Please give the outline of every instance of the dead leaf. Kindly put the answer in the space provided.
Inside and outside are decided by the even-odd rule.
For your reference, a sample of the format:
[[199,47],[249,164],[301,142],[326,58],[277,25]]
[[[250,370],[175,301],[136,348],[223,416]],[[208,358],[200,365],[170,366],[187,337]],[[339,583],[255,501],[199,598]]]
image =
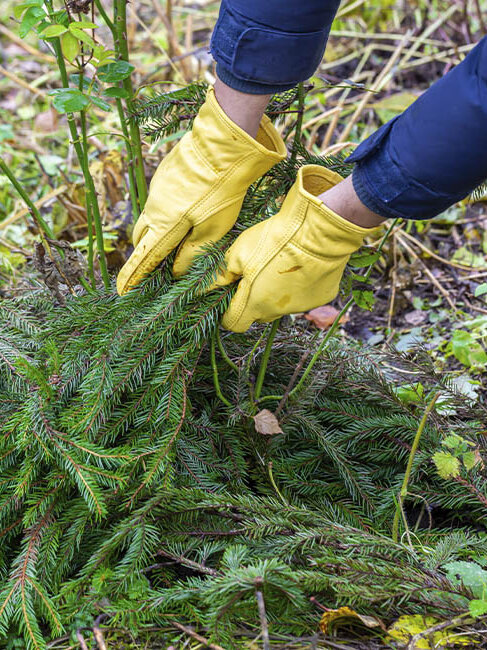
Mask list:
[[283,433],[283,432],[275,415],[271,411],[267,409],[262,409],[257,415],[253,416],[256,431],[261,434],[266,435],[274,435]]
[[90,171],[92,175],[99,200],[101,215],[104,223],[107,224],[112,221],[111,207],[124,198],[124,191],[122,157],[120,152],[116,151],[110,151],[100,156],[90,164]]
[[52,108],[48,110],[40,113],[36,115],[34,122],[34,126],[35,130],[44,133],[52,133],[56,131],[58,127],[58,112]]
[[[331,327],[335,321],[339,313],[337,309],[330,305],[325,305],[314,309],[305,314],[304,317],[320,329],[327,329]],[[341,316],[340,323],[342,324],[347,323],[349,319],[347,315]]]
[[414,311],[409,312],[404,315],[404,319],[407,323],[411,325],[416,326],[424,322],[427,317],[427,313],[419,309],[412,310]]
[[330,609],[323,614],[320,623],[320,629],[323,634],[327,634],[332,628],[347,624],[347,620],[350,623],[350,619],[359,621],[368,628],[379,627],[385,631],[385,627],[382,621],[376,617],[359,614],[346,605],[337,609]]

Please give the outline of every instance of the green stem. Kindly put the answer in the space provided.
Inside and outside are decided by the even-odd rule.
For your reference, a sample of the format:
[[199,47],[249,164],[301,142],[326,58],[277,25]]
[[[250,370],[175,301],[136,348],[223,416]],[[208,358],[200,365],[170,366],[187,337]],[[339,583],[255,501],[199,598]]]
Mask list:
[[298,84],[298,117],[296,122],[292,150],[290,160],[293,164],[296,160],[297,156],[300,144],[301,144],[301,134],[304,115],[304,102],[305,96],[304,89],[304,85],[302,82]]
[[136,185],[136,180],[134,174],[134,162],[133,151],[130,139],[121,99],[117,98],[116,101],[117,108],[122,131],[125,138],[128,156],[128,177],[129,193],[131,198],[133,219],[135,223],[140,215],[137,196]]
[[271,460],[268,464],[268,470],[269,478],[273,487],[284,506],[289,507],[289,504],[279,489],[275,481],[272,470],[273,464]]
[[[88,272],[92,288],[96,288],[96,283],[94,269],[93,224],[91,202],[86,201],[87,232],[88,244]],[[84,164],[86,168],[88,165],[88,146],[87,139],[86,116],[85,111],[81,111],[81,129],[83,145],[84,159]]]
[[0,159],[0,169],[7,177],[13,186],[26,204],[33,219],[41,232],[50,239],[54,240],[56,238],[49,225],[43,219],[39,211],[23,188],[17,180],[3,160]]
[[440,391],[434,395],[434,397],[427,406],[419,425],[411,448],[404,478],[399,496],[393,523],[392,534],[392,538],[394,542],[398,541],[399,522],[402,508],[402,504],[407,494],[408,485],[410,478],[414,459],[427,419],[440,395]]
[[[134,156],[133,160],[138,193],[139,206],[140,212],[143,210],[147,197],[147,186],[145,176],[140,133],[138,126],[132,118],[129,122],[131,145]],[[115,0],[114,7],[114,13],[115,17],[114,26],[114,43],[117,54],[123,60],[129,62],[129,55],[126,37],[126,4],[127,0]],[[126,101],[128,112],[133,114],[134,87],[130,76],[123,81],[123,85],[128,94]]]
[[261,343],[264,338],[268,328],[266,328],[259,337],[255,344],[254,345],[249,355],[247,362],[245,366],[245,373],[248,377],[250,375],[250,371],[253,359],[256,352]]
[[254,392],[255,400],[258,401],[260,396],[270,355],[273,342],[278,329],[280,323],[280,319],[276,319],[272,324],[270,332],[267,340],[257,378]]
[[87,281],[84,277],[80,277],[79,279],[79,283],[83,286],[86,291],[91,294],[94,293],[93,289],[94,289]]
[[[95,188],[92,176],[86,163],[87,159],[80,141],[73,113],[67,113],[66,115],[73,145],[80,165],[82,170],[86,188],[86,201],[90,203],[92,210],[95,227],[99,261],[102,278],[106,289],[110,289],[110,280],[107,269],[103,238],[102,222]],[[63,87],[69,88],[69,82],[60,42],[59,38],[55,38],[53,44],[56,58],[62,81]],[[45,4],[51,16],[53,13],[52,0],[45,0]]]
[[213,380],[216,393],[218,397],[226,406],[231,407],[232,406],[229,400],[225,398],[221,390],[218,373],[218,369],[216,361],[216,352],[215,345],[216,333],[213,333],[210,342],[210,357],[213,374]]
[[105,11],[105,10],[102,4],[101,0],[94,0],[94,3],[105,23],[112,33],[113,35],[115,28],[114,24],[111,20]]
[[239,368],[229,357],[222,343],[219,328],[216,328],[216,341],[221,355],[225,362],[234,370],[238,373],[239,372]]

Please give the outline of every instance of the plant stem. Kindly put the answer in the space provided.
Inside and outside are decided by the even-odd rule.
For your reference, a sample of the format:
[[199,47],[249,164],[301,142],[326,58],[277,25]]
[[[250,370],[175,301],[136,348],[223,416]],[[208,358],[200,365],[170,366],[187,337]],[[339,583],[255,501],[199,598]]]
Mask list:
[[17,180],[3,160],[0,159],[0,169],[7,177],[15,189],[26,204],[33,219],[41,232],[50,239],[56,239],[49,225],[43,219],[39,211],[23,188]]
[[115,27],[112,21],[107,14],[102,4],[101,0],[94,0],[94,3],[105,23],[112,33],[113,35],[115,28]]
[[273,465],[272,461],[271,460],[268,464],[268,470],[269,478],[273,487],[284,506],[289,507],[289,504],[285,498],[282,494],[277,485],[274,478],[272,469]]
[[[86,188],[86,201],[90,203],[92,211],[95,227],[99,262],[102,278],[106,289],[110,289],[110,280],[107,269],[103,238],[102,222],[95,188],[93,180],[87,164],[87,154],[86,156],[80,141],[73,113],[67,113],[66,115],[73,145],[80,165],[82,170]],[[59,38],[55,38],[53,42],[54,49],[63,87],[68,88],[69,82],[60,42]],[[51,17],[53,13],[52,0],[45,0],[45,4]]]
[[[261,631],[263,646],[263,650],[270,650],[271,647],[266,613],[265,604],[263,593],[259,588],[255,591],[258,609],[261,626]],[[262,578],[258,578],[255,582],[263,583]]]
[[[131,144],[132,150],[134,155],[133,160],[138,193],[139,208],[140,212],[143,210],[147,197],[147,186],[145,176],[141,141],[139,128],[133,119],[129,119],[129,124]],[[128,46],[126,38],[126,4],[127,0],[115,0],[114,5],[114,44],[117,53],[122,60],[129,62],[129,57]],[[123,80],[123,85],[128,94],[126,102],[129,113],[133,113],[133,106],[134,90],[131,76]]]
[[[93,232],[92,213],[91,202],[86,201],[87,232],[88,244],[88,272],[92,287],[96,289],[96,283],[94,271],[93,256],[94,252],[93,241]],[[86,115],[85,111],[81,111],[80,116],[82,138],[84,158],[84,162],[85,166],[88,166],[88,147],[87,138]],[[81,66],[79,77],[79,88],[80,92],[83,92],[84,69]]]
[[234,370],[238,373],[239,372],[239,368],[229,357],[222,343],[219,328],[216,328],[216,341],[220,352],[225,362]]
[[[86,201],[87,232],[88,242],[88,273],[90,278],[91,286],[96,289],[96,283],[94,271],[94,258],[92,213],[91,202]],[[84,111],[81,111],[81,130],[82,136],[85,168],[88,166],[88,149],[87,138],[86,119],[86,115]]]
[[136,182],[134,174],[134,162],[133,151],[130,139],[121,99],[117,98],[116,101],[117,108],[122,131],[125,137],[128,156],[128,177],[129,193],[131,198],[133,219],[135,223],[140,215],[136,187]]
[[304,113],[304,102],[305,96],[304,89],[304,85],[302,82],[298,84],[298,117],[296,122],[291,155],[290,160],[293,164],[296,160],[298,152],[301,142],[301,135]]
[[210,357],[213,374],[213,380],[216,393],[218,397],[226,406],[230,407],[232,406],[229,400],[225,398],[221,390],[218,373],[218,369],[216,361],[216,352],[215,345],[216,333],[214,332],[211,337],[210,344]]
[[276,319],[272,324],[270,332],[267,339],[255,386],[254,396],[256,401],[258,401],[260,396],[270,355],[273,342],[278,329],[280,323],[280,319]]
[[398,541],[399,522],[402,508],[402,503],[407,495],[408,484],[410,479],[414,458],[428,417],[432,410],[441,392],[437,392],[427,406],[419,425],[410,452],[407,466],[397,504],[393,523],[392,534],[392,538],[394,542]]

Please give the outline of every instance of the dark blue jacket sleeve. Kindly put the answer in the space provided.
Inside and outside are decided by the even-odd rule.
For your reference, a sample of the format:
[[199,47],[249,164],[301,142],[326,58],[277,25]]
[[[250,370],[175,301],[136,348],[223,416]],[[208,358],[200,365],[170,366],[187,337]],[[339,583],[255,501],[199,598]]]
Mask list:
[[[464,197],[487,177],[487,37],[485,37],[460,64],[433,85],[402,114],[382,127],[360,145],[348,160],[357,163],[353,173],[353,183],[358,196],[365,205],[382,216],[420,219],[432,217]],[[339,0],[223,0],[218,21],[213,34],[211,48],[217,63],[217,75],[230,86],[245,93],[266,94],[288,89],[312,75],[321,61],[332,22],[339,5]]]
[[219,17],[212,36],[211,51],[217,63],[217,73],[221,80],[234,89],[253,94],[268,94],[288,89],[313,75],[323,56],[331,25],[341,0],[222,0]]
[[352,176],[355,189],[362,202],[375,212],[383,216],[422,219],[434,216],[464,197],[487,178],[487,37],[484,37],[462,62],[434,84],[403,113],[383,126],[360,145],[346,161],[358,163]]

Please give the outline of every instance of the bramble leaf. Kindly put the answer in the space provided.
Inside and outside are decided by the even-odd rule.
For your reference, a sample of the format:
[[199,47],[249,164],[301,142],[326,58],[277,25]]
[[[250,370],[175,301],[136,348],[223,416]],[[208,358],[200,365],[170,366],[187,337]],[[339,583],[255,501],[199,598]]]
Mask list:
[[67,32],[67,28],[65,26],[57,24],[53,24],[45,28],[39,35],[41,39],[52,38],[57,37]]
[[448,452],[436,452],[432,457],[440,477],[445,479],[458,476],[460,472],[460,460]]
[[115,83],[123,80],[130,76],[135,67],[126,61],[120,60],[100,67],[98,71],[98,76],[100,80],[109,83]]
[[82,110],[88,106],[90,102],[90,98],[76,89],[70,89],[64,88],[51,91],[49,94],[54,96],[53,104],[57,111],[61,113],[68,113]]

